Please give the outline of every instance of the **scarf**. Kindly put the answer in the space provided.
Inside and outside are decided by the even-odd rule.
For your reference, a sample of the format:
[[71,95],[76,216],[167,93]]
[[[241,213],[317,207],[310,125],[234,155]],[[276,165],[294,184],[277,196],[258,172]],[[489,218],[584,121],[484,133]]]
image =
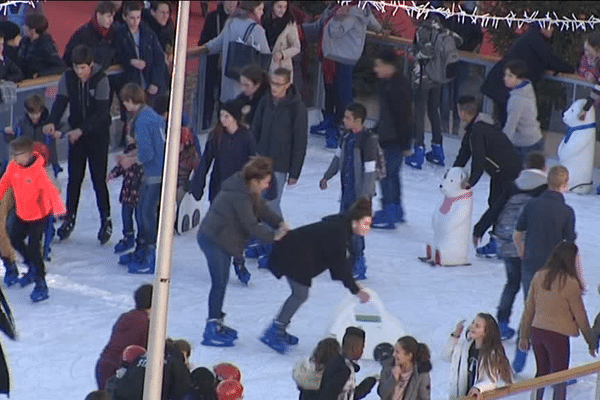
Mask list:
[[464,199],[467,199],[472,198],[472,191],[470,191],[458,197],[445,197],[443,202],[439,210],[443,215],[447,214],[450,210],[454,202]]
[[93,17],[90,21],[95,30],[103,37],[101,38],[105,38],[108,36],[110,32],[110,28],[105,28],[99,25],[95,13]]
[[267,40],[269,44],[270,49],[273,50],[275,44],[278,38],[289,23],[293,21],[290,14],[286,12],[282,18],[277,18],[273,16],[265,25],[266,34]]

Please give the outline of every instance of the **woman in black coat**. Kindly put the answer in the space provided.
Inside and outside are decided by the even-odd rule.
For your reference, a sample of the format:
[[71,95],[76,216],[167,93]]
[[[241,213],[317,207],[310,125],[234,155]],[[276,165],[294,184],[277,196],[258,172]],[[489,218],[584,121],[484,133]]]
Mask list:
[[303,303],[307,300],[312,279],[328,269],[333,280],[340,280],[353,294],[358,296],[361,302],[369,301],[369,295],[357,285],[352,273],[352,263],[348,256],[350,243],[350,238],[352,234],[364,236],[371,230],[372,215],[371,200],[367,198],[359,198],[345,214],[338,214],[325,217],[322,221],[300,227],[291,231],[279,241],[275,243],[269,260],[269,268],[277,278],[286,276],[292,292],[283,305],[278,315],[262,337],[261,341],[280,353],[285,353],[289,345],[294,345],[298,343],[298,338],[286,332],[285,329],[295,313]]

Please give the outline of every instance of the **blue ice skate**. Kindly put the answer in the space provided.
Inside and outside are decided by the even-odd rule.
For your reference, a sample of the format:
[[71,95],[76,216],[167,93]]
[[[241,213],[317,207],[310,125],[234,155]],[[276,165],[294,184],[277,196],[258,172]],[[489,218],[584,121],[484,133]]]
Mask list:
[[395,204],[384,204],[383,209],[376,212],[372,220],[372,227],[376,229],[386,229],[390,230],[396,228],[395,223],[398,222],[398,212]]
[[218,320],[217,318],[217,324],[218,322],[220,332],[229,337],[235,340],[236,339],[238,338],[238,332],[234,329],[224,324],[224,318],[226,314],[222,312],[221,316]]
[[427,161],[436,165],[443,166],[445,165],[444,161],[445,161],[444,153],[441,144],[432,144],[432,150],[428,152],[425,154],[425,158]]
[[339,135],[339,131],[337,127],[330,127],[325,131],[326,141],[326,148],[332,149],[336,149],[338,147]]
[[4,278],[4,283],[6,287],[10,287],[17,283],[19,279],[19,272],[16,265],[15,261],[9,261],[6,259],[2,259],[6,270]]
[[508,321],[498,321],[499,331],[500,329],[501,340],[508,340],[512,338],[515,334],[515,330],[509,327],[508,325]]
[[323,135],[327,129],[334,126],[334,120],[333,116],[327,116],[318,124],[310,126],[310,133],[313,134],[318,134]]
[[515,356],[515,358],[512,365],[515,372],[516,373],[520,373],[523,371],[526,361],[527,356],[527,352],[521,351],[518,347]]
[[127,235],[125,236],[115,245],[114,250],[115,254],[121,253],[131,249],[135,246],[135,239],[133,235],[131,234],[132,235]]
[[203,337],[202,345],[208,346],[219,347],[230,347],[234,346],[234,339],[230,336],[227,335],[222,331],[217,319],[211,319],[207,321]]
[[424,160],[424,146],[415,146],[413,154],[405,158],[405,164],[413,168],[418,169],[422,169],[422,167]]
[[141,261],[134,261],[128,264],[128,273],[135,274],[154,274],[155,270],[155,249],[147,249],[144,253],[144,255]]
[[251,276],[250,272],[247,269],[244,264],[244,261],[238,262],[234,260],[233,264],[236,275],[240,281],[246,285],[248,285],[249,279],[250,281]]
[[49,298],[48,289],[46,282],[44,278],[38,278],[36,281],[35,287],[30,295],[30,299],[35,303],[42,301]]
[[37,273],[36,268],[26,263],[28,266],[28,270],[26,274],[19,278],[18,281],[21,287],[24,287],[34,282],[36,277],[37,277]]
[[477,256],[487,258],[493,258],[497,257],[497,243],[494,237],[490,237],[490,239],[489,243],[483,246],[476,249],[476,252]]
[[142,246],[138,246],[133,252],[131,252],[121,255],[119,258],[118,264],[123,265],[127,265],[135,261],[141,261],[144,255],[144,249]]
[[265,332],[259,340],[277,352],[281,354],[285,354],[288,348],[289,344],[285,337],[285,331],[284,326],[276,321],[274,321]]

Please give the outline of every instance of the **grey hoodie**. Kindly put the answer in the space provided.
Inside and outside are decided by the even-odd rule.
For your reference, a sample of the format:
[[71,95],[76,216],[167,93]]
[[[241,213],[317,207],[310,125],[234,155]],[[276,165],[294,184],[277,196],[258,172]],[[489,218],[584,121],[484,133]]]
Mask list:
[[515,147],[527,147],[535,144],[542,139],[541,129],[539,124],[537,106],[535,93],[532,84],[528,81],[524,81],[525,85],[521,87],[515,87],[510,92],[507,107],[507,119],[503,131],[508,137]]
[[271,243],[274,239],[274,231],[262,224],[264,222],[276,229],[283,220],[278,214],[270,210],[262,198],[254,199],[246,187],[242,172],[238,172],[224,181],[218,194],[213,201],[198,230],[198,235],[202,234],[209,238],[212,242],[220,247],[231,256],[241,258],[247,241],[251,237],[259,239],[262,243]]

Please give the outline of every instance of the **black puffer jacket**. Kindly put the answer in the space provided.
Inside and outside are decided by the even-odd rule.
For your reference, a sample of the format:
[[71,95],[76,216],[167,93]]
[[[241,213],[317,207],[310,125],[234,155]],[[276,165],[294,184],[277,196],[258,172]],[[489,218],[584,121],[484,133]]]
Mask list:
[[59,56],[56,45],[49,34],[45,33],[38,38],[32,41],[27,37],[23,38],[19,47],[18,53],[19,61],[19,66],[23,72],[25,79],[32,79],[36,73],[38,77],[56,74],[60,74],[66,68],[65,64]]
[[110,28],[106,37],[102,36],[94,27],[92,22],[88,22],[79,28],[71,37],[65,48],[63,60],[68,67],[72,67],[71,55],[74,48],[78,45],[85,44],[93,51],[94,61],[105,69],[116,63],[116,48],[114,28],[114,23]]

